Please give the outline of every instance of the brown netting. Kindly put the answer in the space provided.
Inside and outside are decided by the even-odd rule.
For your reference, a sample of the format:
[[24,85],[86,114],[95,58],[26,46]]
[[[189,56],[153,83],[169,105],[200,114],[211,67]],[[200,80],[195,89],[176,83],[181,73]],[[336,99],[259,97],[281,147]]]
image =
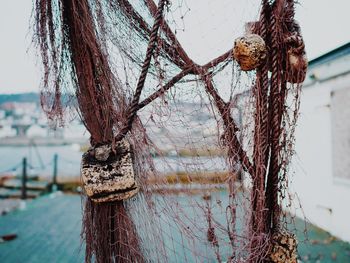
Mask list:
[[[294,19],[294,0],[262,0],[259,21],[247,23],[247,33],[260,35],[266,46],[266,59],[260,62],[256,72],[244,73],[233,58],[232,49],[202,65],[195,63],[181,45],[171,23],[171,15],[184,5],[183,0],[177,5],[166,0],[160,0],[157,6],[152,0],[36,0],[35,6],[36,16],[35,39],[41,52],[44,69],[42,99],[43,107],[51,119],[62,121],[64,104],[75,95],[79,114],[91,136],[91,152],[103,145],[110,145],[115,153],[115,144],[125,138],[131,143],[137,184],[140,188],[138,195],[128,200],[105,203],[97,203],[85,196],[82,236],[86,244],[86,262],[206,262],[215,260],[220,262],[294,262],[296,244],[292,243],[289,254],[281,261],[278,248],[293,237],[289,234],[286,223],[290,217],[282,208],[290,205],[288,198],[288,165],[293,152],[294,132],[299,106],[299,96],[307,65],[300,27]],[[222,96],[224,85],[229,92],[228,96]],[[232,78],[228,86],[223,79]]]

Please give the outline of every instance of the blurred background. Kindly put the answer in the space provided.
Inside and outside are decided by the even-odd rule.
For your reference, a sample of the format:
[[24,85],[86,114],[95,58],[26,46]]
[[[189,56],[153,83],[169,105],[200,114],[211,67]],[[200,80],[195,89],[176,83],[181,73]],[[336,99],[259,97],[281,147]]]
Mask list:
[[[81,262],[84,254],[80,251],[80,181],[79,176],[81,155],[89,146],[89,135],[75,112],[74,100],[66,106],[64,126],[58,127],[47,118],[41,107],[39,94],[42,74],[39,57],[32,43],[33,23],[31,1],[10,1],[0,0],[0,154],[0,262]],[[304,241],[300,246],[300,259],[304,262],[350,262],[350,212],[349,208],[350,196],[350,31],[349,0],[326,1],[300,0],[296,12],[304,37],[309,63],[308,73],[302,91],[300,114],[296,131],[296,153],[292,160],[290,185],[292,198],[297,201],[299,207],[291,212],[305,221],[297,222]],[[181,8],[174,12],[175,30],[180,41],[194,60],[203,63],[222,53],[231,47],[236,36],[242,35],[244,22],[258,18],[260,1],[202,0],[175,1]],[[166,159],[156,161],[156,168],[170,175],[181,173],[184,166],[189,170],[194,161],[193,152],[185,147],[180,152],[163,142],[159,141]],[[206,113],[191,115],[192,110],[201,105],[182,103],[183,117],[190,126],[199,128],[192,130],[193,134],[200,132],[209,140],[216,138],[215,119]],[[199,154],[195,166],[200,166],[210,173],[225,174],[225,159],[222,152],[213,149],[209,158],[206,153]],[[155,143],[166,135],[164,131],[147,123],[146,127],[152,130]],[[36,255],[34,244],[40,244],[44,248],[42,255]],[[62,241],[62,233],[72,235],[69,239]],[[59,251],[52,261],[53,251]],[[304,229],[305,224],[309,231],[306,236]],[[48,208],[55,206],[53,212]]]

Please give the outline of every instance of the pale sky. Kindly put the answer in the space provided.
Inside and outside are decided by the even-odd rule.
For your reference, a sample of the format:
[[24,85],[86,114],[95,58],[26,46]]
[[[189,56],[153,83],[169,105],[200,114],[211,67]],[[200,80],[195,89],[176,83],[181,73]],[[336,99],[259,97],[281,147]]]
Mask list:
[[[241,34],[245,22],[258,18],[259,0],[172,0],[174,8],[180,3],[187,3],[173,16],[177,22],[179,40],[194,60],[199,63],[203,63],[228,50],[233,44],[234,39]],[[32,0],[1,0],[0,16],[0,93],[38,92],[40,83],[41,75],[38,59],[31,43],[30,19],[33,5]],[[296,17],[301,25],[306,45],[308,57],[312,59],[350,41],[350,0],[300,0],[300,4],[297,8]],[[181,12],[185,14],[183,23],[178,18]]]

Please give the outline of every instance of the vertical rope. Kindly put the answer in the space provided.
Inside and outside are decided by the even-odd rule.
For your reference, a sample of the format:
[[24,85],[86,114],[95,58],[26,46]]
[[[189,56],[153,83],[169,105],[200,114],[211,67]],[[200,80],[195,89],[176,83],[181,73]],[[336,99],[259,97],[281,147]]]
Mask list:
[[266,201],[269,212],[267,218],[267,227],[274,231],[278,228],[279,223],[280,207],[278,201],[279,179],[280,165],[279,158],[281,129],[280,125],[281,121],[280,117],[281,111],[280,107],[284,102],[284,91],[281,90],[282,86],[284,89],[286,85],[282,85],[283,79],[281,71],[282,71],[281,65],[283,60],[282,51],[282,47],[280,41],[280,37],[281,27],[280,23],[281,13],[285,3],[285,0],[276,0],[273,5],[273,11],[271,17],[271,45],[272,71],[271,80],[270,103],[269,110],[271,131],[270,129],[271,150],[269,171],[267,180]]
[[[258,84],[261,91],[261,140],[262,156],[265,162],[263,166],[264,170],[263,173],[266,173],[267,162],[268,150],[268,102],[269,82],[268,75],[269,65],[268,60],[262,67],[258,69],[257,76],[258,80]],[[270,14],[270,6],[267,0],[263,0],[262,3],[263,5],[261,19],[260,36],[264,39],[265,43],[269,43],[269,37],[268,31],[269,23],[268,18]],[[265,181],[265,175],[264,178]]]

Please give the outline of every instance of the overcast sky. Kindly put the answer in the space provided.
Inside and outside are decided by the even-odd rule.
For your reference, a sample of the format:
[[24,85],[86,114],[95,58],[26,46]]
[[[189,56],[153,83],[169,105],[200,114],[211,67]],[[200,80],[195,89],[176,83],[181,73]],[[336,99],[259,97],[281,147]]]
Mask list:
[[[180,41],[191,56],[199,63],[203,63],[228,50],[232,45],[235,37],[241,34],[245,21],[250,21],[258,18],[259,0],[172,0],[174,8],[180,3],[185,3],[175,14],[174,18],[177,23],[178,34]],[[38,92],[41,76],[35,51],[31,44],[30,20],[32,9],[32,0],[1,0],[0,16],[0,93],[16,93],[30,91]],[[297,19],[301,25],[309,59],[312,59],[350,41],[350,13],[350,0],[300,0],[300,4],[297,8]],[[179,18],[181,14],[185,14],[183,21]]]

